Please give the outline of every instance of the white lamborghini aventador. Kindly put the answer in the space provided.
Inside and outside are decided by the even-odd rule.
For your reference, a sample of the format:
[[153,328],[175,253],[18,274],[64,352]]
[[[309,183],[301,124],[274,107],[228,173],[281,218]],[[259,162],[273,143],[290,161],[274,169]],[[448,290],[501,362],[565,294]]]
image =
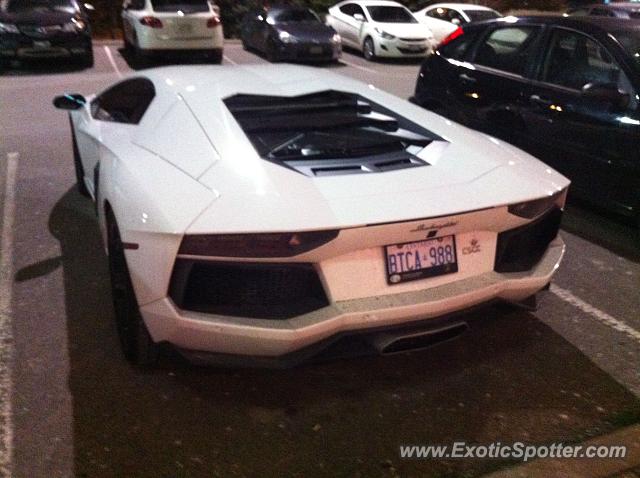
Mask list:
[[220,361],[249,360],[255,364],[289,364],[334,350],[395,352],[413,349],[454,335],[464,328],[464,319],[453,313],[495,300],[526,301],[548,285],[565,249],[557,233],[569,181],[529,155],[498,140],[470,130],[368,85],[322,70],[289,65],[240,67],[184,66],[144,70],[93,97],[69,94],[55,98],[55,106],[70,111],[78,189],[93,199],[108,253],[118,329],[126,357],[139,364],[152,363],[161,343],[171,343],[193,360]]

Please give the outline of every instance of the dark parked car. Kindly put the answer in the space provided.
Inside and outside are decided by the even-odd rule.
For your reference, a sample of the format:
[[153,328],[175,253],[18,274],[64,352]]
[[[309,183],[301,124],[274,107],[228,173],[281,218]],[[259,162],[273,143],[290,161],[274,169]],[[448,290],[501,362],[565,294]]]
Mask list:
[[260,9],[250,12],[244,17],[241,27],[241,35],[243,46],[247,49],[255,49],[265,54],[270,61],[290,60],[297,61],[336,61],[341,55],[341,38],[334,29],[322,23],[316,13],[309,9],[292,6],[272,7],[268,11]]
[[621,2],[619,3],[590,5],[573,9],[568,11],[567,14],[571,16],[586,16],[590,15],[626,19],[640,19],[640,4],[631,2]]
[[639,218],[640,212],[640,22],[598,17],[529,17],[512,19],[485,22],[458,29],[442,42],[435,54],[426,59],[421,69],[412,101],[467,125],[504,139],[535,155],[571,179],[573,192],[591,201],[623,214]]
[[74,0],[5,0],[0,2],[0,60],[1,66],[6,66],[13,60],[23,60],[49,58],[66,58],[80,60],[85,67],[93,66],[93,55],[89,22],[87,10],[94,8],[88,4],[81,4]]

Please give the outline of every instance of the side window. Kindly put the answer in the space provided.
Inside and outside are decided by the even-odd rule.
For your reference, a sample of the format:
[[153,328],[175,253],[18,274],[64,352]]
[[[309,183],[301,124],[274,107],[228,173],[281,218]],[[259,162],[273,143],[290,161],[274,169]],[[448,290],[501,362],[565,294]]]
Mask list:
[[591,15],[600,16],[614,16],[613,12],[610,12],[608,9],[595,7],[591,11]]
[[619,89],[630,94],[633,103],[636,99],[629,79],[606,49],[605,49],[594,40],[580,33],[567,30],[557,29],[553,34],[550,47],[544,63],[543,74],[543,81],[580,91],[588,83],[615,85]]
[[429,10],[426,14],[431,17],[436,19],[448,21],[447,17],[446,17],[448,10],[448,9],[440,7]]
[[447,20],[453,24],[455,19],[456,20],[459,22],[456,24],[461,25],[467,22],[466,21],[462,16],[460,13],[455,10],[451,9],[448,13],[448,17]]
[[351,16],[352,16],[356,13],[354,7],[356,6],[355,5],[350,3],[340,7],[340,11],[345,14]]
[[144,8],[145,4],[145,0],[128,0],[123,3],[123,8],[129,10],[141,10]]
[[155,95],[155,89],[152,82],[145,78],[135,78],[121,82],[104,92],[91,103],[91,109],[92,115],[96,120],[129,124],[135,124],[139,123]]
[[475,60],[476,64],[520,75],[524,74],[528,59],[530,58],[539,27],[527,26],[515,26],[511,27],[504,27],[496,29],[489,34],[480,44],[476,53]]

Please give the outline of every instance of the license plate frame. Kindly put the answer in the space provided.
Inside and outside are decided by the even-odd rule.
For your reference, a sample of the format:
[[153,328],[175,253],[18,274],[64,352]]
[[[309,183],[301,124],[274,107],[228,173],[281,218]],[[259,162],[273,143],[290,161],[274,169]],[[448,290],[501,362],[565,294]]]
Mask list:
[[309,53],[313,55],[321,55],[323,52],[323,47],[321,46],[311,46],[309,49]]
[[[384,255],[387,285],[396,285],[406,282],[449,274],[458,272],[458,265],[455,234],[445,236],[422,240],[384,246]],[[446,260],[446,252],[444,250],[445,262],[441,264],[432,264],[426,267],[421,267],[418,269],[406,269],[402,263],[402,259],[398,260],[397,249],[405,249],[404,255],[411,250],[415,268],[415,251],[420,252],[420,249],[430,251],[434,244],[436,248],[450,246],[451,250],[452,261]],[[392,267],[392,261],[390,259],[390,253],[394,257],[395,267]],[[420,259],[420,263],[423,259],[428,262],[430,257],[426,256]],[[398,267],[399,262],[402,267]],[[408,260],[404,263],[408,264]]]

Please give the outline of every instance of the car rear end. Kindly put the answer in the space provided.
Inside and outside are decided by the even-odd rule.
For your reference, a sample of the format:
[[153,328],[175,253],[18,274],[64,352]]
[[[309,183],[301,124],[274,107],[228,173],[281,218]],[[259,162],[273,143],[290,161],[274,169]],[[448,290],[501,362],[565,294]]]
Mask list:
[[[199,182],[217,193],[217,199],[195,219],[172,249],[173,267],[153,276],[159,296],[142,301],[141,310],[154,341],[170,342],[196,360],[243,362],[286,365],[344,346],[355,339],[363,349],[385,353],[418,347],[435,336],[446,337],[464,328],[464,319],[442,318],[497,300],[522,301],[547,286],[565,251],[558,230],[569,181],[520,151],[429,115],[418,123],[391,112],[396,107],[408,109],[416,119],[424,113],[400,100],[382,106],[366,97],[334,90],[294,97],[237,94],[223,100],[229,113],[215,119],[211,114],[199,116],[205,130],[214,131],[213,124],[239,125],[255,149],[253,155],[245,147],[226,145],[222,135],[216,143],[224,159],[199,177]],[[453,140],[444,139],[420,125],[435,122],[452,130]],[[203,102],[189,102],[197,115]]]
[[197,51],[217,52],[221,54],[224,40],[222,24],[218,9],[205,0],[149,0],[151,11],[138,20],[140,24],[137,28],[137,40],[140,48],[146,52]]

